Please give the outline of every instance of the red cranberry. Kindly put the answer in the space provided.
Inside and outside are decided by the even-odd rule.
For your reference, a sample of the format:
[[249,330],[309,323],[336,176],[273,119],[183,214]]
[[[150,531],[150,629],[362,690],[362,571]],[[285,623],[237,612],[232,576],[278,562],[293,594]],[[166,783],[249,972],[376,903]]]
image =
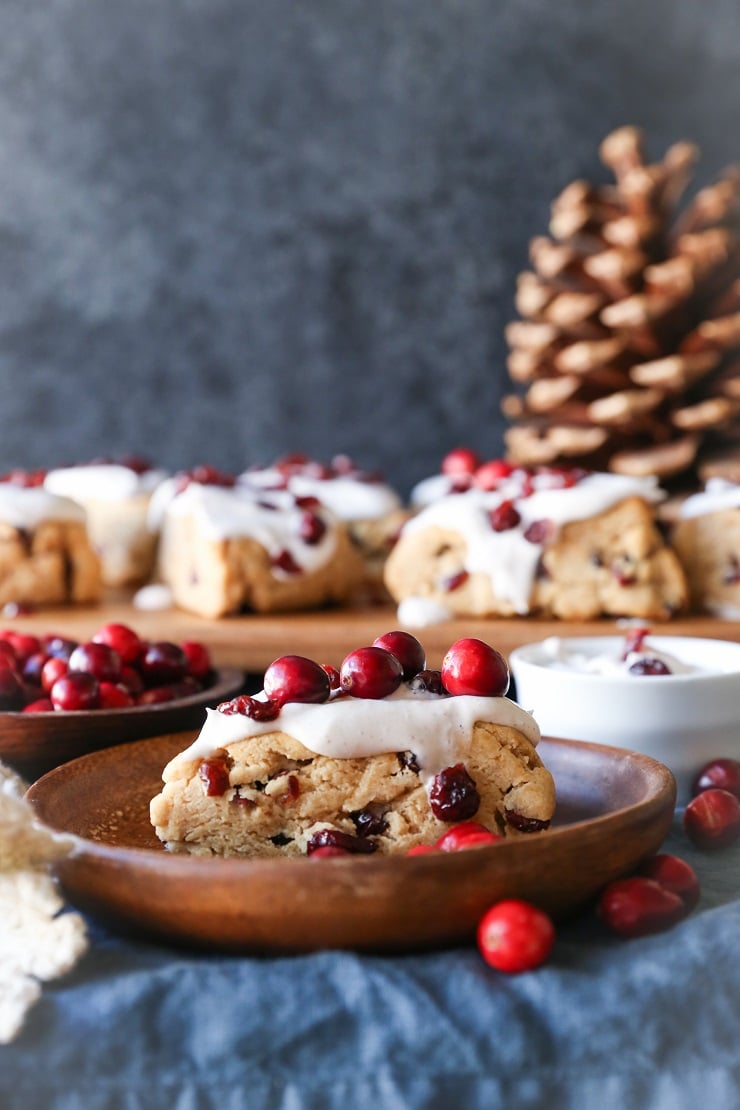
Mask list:
[[99,684],[97,678],[90,674],[81,672],[64,675],[55,682],[49,693],[50,698],[56,710],[75,711],[97,709],[99,704]]
[[366,809],[349,814],[360,837],[383,835],[381,834],[388,830],[388,824],[382,814],[375,813],[368,809]]
[[268,666],[264,676],[264,690],[269,698],[281,704],[288,702],[319,703],[328,700],[330,693],[329,677],[324,669],[317,663],[310,659],[296,655],[286,655],[275,660]]
[[713,849],[725,847],[735,842],[740,836],[740,802],[735,795],[724,789],[710,788],[699,794],[688,803],[684,812],[683,824],[689,839],[700,848]]
[[420,844],[412,847],[407,851],[406,855],[410,857],[429,854],[436,854],[437,850],[434,846],[424,844]]
[[521,832],[526,833],[532,833],[542,831],[549,827],[551,821],[529,817],[512,810],[506,810],[506,817],[507,824]]
[[408,683],[410,690],[417,691],[426,691],[438,695],[443,695],[447,693],[444,687],[442,680],[441,671],[432,669],[426,669],[418,672]]
[[192,676],[203,681],[208,680],[213,670],[213,665],[209,650],[204,644],[194,641],[185,641],[180,645],[187,661],[187,672]]
[[29,683],[36,686],[41,685],[41,677],[43,668],[49,657],[45,652],[37,652],[27,658],[23,664],[22,673],[24,679]]
[[635,661],[628,669],[628,673],[640,676],[663,676],[672,674],[670,669],[662,660],[652,657],[645,656]]
[[349,654],[341,664],[340,673],[341,688],[348,694],[354,697],[368,699],[381,699],[393,693],[401,683],[403,675],[402,665],[396,656],[379,647],[371,646],[357,649]]
[[39,698],[29,703],[23,708],[22,712],[27,713],[46,712],[50,712],[54,710],[53,704],[49,698]]
[[441,589],[447,592],[452,592],[462,586],[469,579],[469,572],[463,569],[452,575],[445,577],[440,584]]
[[272,558],[272,566],[282,571],[286,574],[298,574],[302,573],[302,569],[287,549],[283,549]]
[[451,852],[475,847],[496,842],[502,838],[498,834],[492,832],[479,822],[473,821],[466,821],[454,826],[441,835],[436,842],[435,847],[443,852]]
[[682,899],[687,911],[691,911],[698,903],[700,896],[700,885],[696,872],[686,861],[668,853],[662,853],[651,857],[642,863],[638,871],[639,875],[656,881],[663,887],[676,894]]
[[325,828],[314,833],[309,839],[306,850],[308,855],[314,854],[318,849],[326,847],[339,848],[349,853],[358,854],[370,854],[376,851],[377,847],[375,842],[366,838],[353,836],[335,829]]
[[205,787],[207,796],[222,796],[230,786],[229,771],[224,758],[213,757],[202,761],[198,769],[198,774]]
[[463,764],[460,763],[440,771],[434,778],[429,793],[430,808],[437,819],[449,823],[465,821],[473,817],[480,807],[480,796],[474,781]]
[[333,666],[329,664],[321,664],[322,668],[325,672],[329,680],[330,688],[332,691],[340,689],[340,675],[338,670]]
[[545,519],[539,519],[530,523],[524,531],[523,535],[525,540],[536,545],[543,545],[549,542],[555,534],[555,526],[552,521]]
[[511,475],[512,469],[511,465],[503,460],[494,459],[484,463],[478,467],[474,475],[474,483],[478,488],[489,491],[497,488],[501,481]]
[[78,645],[78,642],[58,635],[45,637],[43,641],[43,647],[48,656],[68,661],[71,655]]
[[24,664],[27,659],[32,655],[37,654],[43,650],[41,642],[36,636],[10,631],[6,631],[3,636],[3,639],[10,644],[19,663]]
[[373,645],[391,653],[401,662],[404,680],[408,680],[425,668],[426,664],[426,658],[424,648],[417,638],[405,631],[393,631],[384,634],[374,640]]
[[489,512],[489,521],[492,529],[497,532],[507,531],[516,527],[521,522],[521,516],[511,500],[505,500]]
[[0,660],[7,660],[15,667],[18,661],[14,650],[11,644],[5,640],[0,640]]
[[48,693],[51,689],[57,680],[68,672],[68,665],[66,660],[57,657],[53,657],[46,660],[41,671],[41,684],[43,689]]
[[716,788],[728,791],[740,800],[740,761],[729,758],[719,758],[708,763],[699,771],[693,785],[692,794],[696,795],[710,789]]
[[155,686],[177,681],[183,678],[187,672],[187,658],[182,648],[172,642],[164,641],[159,641],[146,644],[139,661],[139,669],[146,685]]
[[469,448],[461,447],[452,450],[446,454],[441,463],[441,473],[447,475],[472,475],[480,465],[480,458],[476,452]]
[[131,707],[135,704],[133,696],[126,688],[121,685],[105,681],[100,682],[100,691],[99,700],[101,709],[114,709]]
[[0,711],[18,711],[23,709],[26,699],[23,685],[19,677],[10,669],[6,668],[0,670]]
[[136,705],[152,705],[166,703],[190,696],[201,690],[200,684],[195,680],[187,676],[178,682],[148,688],[136,696]]
[[105,644],[90,641],[79,645],[73,652],[69,659],[68,667],[69,673],[85,673],[93,675],[99,681],[116,682],[120,676],[122,667],[120,655],[114,649]]
[[602,921],[614,932],[624,937],[636,937],[660,932],[670,927],[687,915],[686,904],[679,895],[653,879],[637,876],[612,882],[603,891],[598,903],[597,912]]
[[546,961],[552,949],[555,938],[554,926],[549,916],[528,902],[516,899],[500,901],[485,913],[478,926],[477,939],[479,950],[484,960],[498,971],[514,974],[535,969]]
[[317,514],[311,511],[304,511],[302,514],[299,527],[299,535],[302,541],[310,546],[317,545],[321,540],[326,532],[327,526],[323,519]]
[[245,695],[241,695],[226,702],[221,703],[217,706],[217,710],[226,715],[243,715],[257,721],[270,721],[276,719],[280,713],[280,706],[278,702],[269,700],[265,701]]
[[120,623],[108,623],[98,630],[92,638],[93,642],[107,645],[116,651],[124,664],[130,664],[136,661],[141,653],[144,645],[136,632],[128,626]]
[[510,678],[508,665],[501,654],[481,640],[473,638],[464,638],[455,642],[448,650],[443,660],[441,672],[445,688],[453,695],[496,696],[504,695],[508,690]]

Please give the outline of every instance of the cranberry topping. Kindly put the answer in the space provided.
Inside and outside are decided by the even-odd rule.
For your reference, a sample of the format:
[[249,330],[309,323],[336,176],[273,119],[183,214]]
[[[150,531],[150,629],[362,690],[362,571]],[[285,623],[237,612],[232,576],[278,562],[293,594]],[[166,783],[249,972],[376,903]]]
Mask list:
[[497,488],[502,480],[509,477],[512,472],[512,468],[510,464],[503,460],[495,459],[484,463],[478,467],[474,475],[474,483],[478,488],[489,491]]
[[637,876],[611,882],[602,893],[597,907],[598,917],[614,932],[625,937],[634,937],[653,934],[665,930],[687,915],[687,907],[679,895],[656,881],[646,877]]
[[283,549],[272,558],[272,566],[290,575],[302,573],[302,569],[293,557],[289,550]]
[[488,514],[491,527],[494,531],[499,532],[510,530],[516,527],[521,522],[521,517],[512,500],[504,500]]
[[357,649],[349,654],[341,664],[340,673],[341,688],[348,694],[354,697],[369,699],[380,699],[393,693],[401,683],[403,672],[401,663],[396,656],[379,647],[371,646]]
[[314,512],[307,510],[302,513],[299,529],[299,535],[302,541],[310,546],[316,545],[320,542],[327,530],[327,526],[323,519]]
[[46,477],[46,471],[41,469],[32,470],[14,469],[1,477],[0,482],[5,482],[23,488],[35,488],[43,485]]
[[382,814],[374,813],[370,809],[366,809],[349,814],[355,826],[359,837],[375,836],[380,835],[388,829],[388,824]]
[[441,771],[435,776],[429,792],[430,806],[435,817],[440,820],[449,823],[464,821],[473,817],[480,807],[480,797],[476,785],[463,764],[460,763]]
[[317,663],[310,659],[295,655],[286,655],[275,660],[268,667],[264,676],[264,690],[269,698],[280,704],[288,702],[311,703],[319,703],[328,700],[330,693],[329,677],[324,669]]
[[515,811],[506,811],[506,821],[512,827],[523,833],[529,833],[543,831],[549,827],[551,821],[527,817]]
[[473,638],[464,638],[454,642],[443,659],[441,673],[444,686],[453,695],[493,696],[504,695],[508,689],[510,680],[509,669],[506,661],[501,654],[481,640]]
[[672,674],[671,670],[662,660],[652,657],[642,657],[633,663],[628,669],[629,673],[637,675],[661,676]]
[[206,794],[210,796],[222,796],[230,786],[229,771],[226,761],[218,756],[202,760],[198,770],[198,773],[206,788]]
[[324,670],[329,680],[330,689],[333,691],[340,689],[340,675],[338,670],[330,664],[321,664],[322,669]]
[[426,664],[426,658],[424,648],[417,638],[405,631],[393,631],[384,634],[374,640],[373,645],[391,653],[399,660],[402,666],[404,680],[408,680],[425,668]]
[[460,571],[443,579],[440,583],[440,588],[447,592],[452,592],[462,586],[469,579],[469,572],[465,570]]
[[264,701],[247,695],[240,695],[228,701],[220,703],[217,707],[218,711],[226,715],[243,715],[257,721],[270,721],[276,719],[280,713],[280,707],[279,703],[268,699]]
[[445,695],[447,692],[444,687],[442,680],[441,671],[432,669],[426,669],[418,672],[408,683],[410,689],[416,691],[426,691],[438,695]]
[[625,637],[622,655],[621,659],[625,662],[629,654],[641,651],[645,638],[650,634],[650,629],[646,627],[640,626],[629,630]]
[[555,530],[555,525],[551,520],[545,519],[541,519],[531,522],[523,532],[524,539],[531,543],[539,545],[543,545],[547,543],[553,538]]
[[376,851],[377,847],[375,842],[366,838],[353,836],[335,829],[321,829],[312,835],[307,844],[307,855],[313,855],[318,849],[327,848],[339,848],[346,852],[354,854],[370,854]]
[[321,502],[315,495],[303,495],[301,496],[295,496],[295,503],[297,507],[304,509],[313,509],[321,506]]
[[176,476],[176,493],[181,493],[191,484],[211,485],[226,488],[233,488],[236,483],[235,477],[209,465],[199,465],[189,470],[182,472]]
[[443,459],[441,465],[441,473],[447,475],[472,475],[480,465],[480,459],[477,453],[471,449],[463,447],[459,447],[448,452]]

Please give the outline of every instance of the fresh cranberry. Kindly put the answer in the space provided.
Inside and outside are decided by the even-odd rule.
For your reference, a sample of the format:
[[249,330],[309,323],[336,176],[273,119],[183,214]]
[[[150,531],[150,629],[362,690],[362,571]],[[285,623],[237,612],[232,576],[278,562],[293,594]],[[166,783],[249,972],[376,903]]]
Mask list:
[[453,695],[498,696],[506,694],[509,686],[510,678],[508,665],[502,655],[483,641],[473,638],[464,638],[455,642],[449,649],[443,659],[441,671],[443,683],[448,692]]
[[45,652],[41,651],[33,654],[26,659],[22,668],[22,675],[24,680],[35,686],[40,686],[43,667],[49,658]]
[[264,690],[269,698],[281,704],[288,702],[311,703],[319,703],[328,700],[330,693],[329,677],[321,665],[308,658],[296,655],[286,655],[275,660],[268,666],[264,676]]
[[651,857],[642,863],[638,870],[639,875],[656,881],[663,887],[676,894],[682,899],[687,911],[691,911],[698,903],[700,896],[700,885],[696,872],[687,862],[680,858],[667,853],[661,853]]
[[262,700],[246,695],[241,695],[226,702],[222,702],[217,706],[217,710],[226,715],[243,715],[257,721],[270,721],[276,719],[280,713],[280,703],[269,700]]
[[205,787],[207,796],[221,796],[229,789],[230,783],[228,766],[223,758],[213,757],[202,761],[198,769],[198,774]]
[[670,927],[687,915],[687,907],[679,894],[650,878],[636,876],[611,882],[602,893],[597,906],[597,914],[610,930],[624,937],[636,937],[660,932]]
[[526,528],[523,533],[524,539],[531,543],[538,545],[543,545],[549,542],[553,538],[555,531],[555,525],[551,520],[545,519],[540,519],[531,522]]
[[480,465],[480,459],[477,453],[471,449],[463,447],[459,447],[448,452],[443,459],[441,465],[441,473],[450,476],[463,474],[472,475]]
[[693,784],[692,794],[696,795],[710,789],[716,788],[728,791],[740,800],[740,761],[729,758],[719,758],[709,762],[699,771]]
[[469,578],[469,572],[463,569],[455,573],[444,578],[440,584],[441,589],[447,592],[452,592],[461,587]]
[[348,856],[352,853],[346,849],[342,848],[337,845],[331,845],[327,844],[313,849],[308,854],[311,859],[327,858],[331,857]]
[[636,580],[636,576],[634,568],[631,563],[623,561],[617,561],[612,564],[611,570],[613,575],[620,587],[626,588],[634,584]]
[[465,821],[452,827],[440,836],[436,842],[435,847],[444,852],[451,852],[476,847],[481,845],[493,843],[501,839],[499,835],[492,832],[479,822],[473,821]]
[[740,802],[734,794],[724,789],[710,788],[700,793],[688,803],[684,812],[683,824],[688,837],[696,846],[706,849],[713,849],[725,847],[735,842],[740,836]]
[[480,807],[480,796],[474,781],[463,764],[459,764],[446,768],[435,775],[429,793],[430,808],[436,818],[447,823],[455,823],[465,821],[473,817]]
[[299,535],[302,541],[310,546],[317,545],[321,540],[326,532],[327,526],[324,520],[317,514],[309,510],[302,512],[299,528]]
[[135,704],[133,695],[126,688],[119,684],[112,683],[107,681],[102,681],[100,684],[100,691],[99,700],[101,709],[114,709],[131,707]]
[[29,703],[23,708],[22,712],[27,713],[50,712],[54,710],[54,706],[49,698],[39,698]]
[[437,850],[434,846],[424,844],[420,844],[412,847],[407,851],[406,855],[410,857],[431,854],[436,854]]
[[208,648],[200,642],[194,641],[185,641],[180,646],[187,660],[187,673],[196,678],[206,682],[210,677],[213,670],[213,664]]
[[105,644],[90,641],[79,645],[73,652],[69,659],[68,666],[69,673],[85,673],[93,675],[98,681],[115,682],[120,678],[122,663],[117,651]]
[[97,709],[99,704],[99,684],[97,678],[91,674],[80,672],[61,676],[54,684],[49,693],[50,698],[56,710],[75,711]]
[[302,568],[296,561],[288,549],[281,549],[272,559],[272,566],[286,574],[298,574],[302,573]]
[[195,680],[187,676],[177,682],[171,683],[145,689],[142,693],[136,695],[136,705],[152,705],[166,703],[190,696],[201,690],[200,684]]
[[432,669],[426,669],[418,672],[408,683],[410,689],[414,691],[424,691],[439,695],[447,694],[442,681],[441,671]]
[[236,483],[236,479],[231,475],[219,470],[215,467],[208,465],[200,465],[176,475],[176,492],[181,493],[192,483],[218,486],[231,489]]
[[345,657],[340,668],[340,683],[344,692],[354,697],[366,699],[381,699],[393,693],[401,683],[403,675],[402,665],[396,656],[379,647],[371,646],[357,649]]
[[48,693],[51,689],[57,680],[68,672],[68,664],[66,660],[56,657],[50,657],[44,664],[41,673],[41,684],[43,689]]
[[491,528],[497,532],[501,532],[510,530],[516,527],[521,521],[521,516],[511,500],[504,500],[497,506],[489,511],[489,520]]
[[483,490],[489,491],[497,488],[501,481],[509,477],[512,472],[512,468],[510,464],[503,460],[495,459],[484,463],[478,467],[474,475],[474,484],[479,488]]
[[143,652],[139,660],[138,668],[147,686],[156,686],[177,681],[184,677],[187,672],[188,664],[187,658],[181,647],[169,641],[159,641],[145,644]]
[[548,915],[529,903],[518,899],[509,899],[497,903],[486,912],[480,922],[477,931],[478,948],[484,960],[498,971],[514,974],[532,970],[544,963],[550,954],[555,940],[555,931],[552,921]]
[[92,637],[93,642],[107,645],[115,650],[124,664],[132,664],[138,659],[144,646],[143,642],[135,631],[128,626],[120,623],[108,623],[99,629]]
[[42,643],[45,651],[49,656],[68,661],[73,652],[78,647],[78,642],[58,635],[53,635],[44,638]]
[[16,658],[22,666],[31,655],[37,654],[43,650],[42,642],[36,636],[10,631],[6,631],[3,637],[13,648]]
[[370,854],[376,851],[377,847],[376,843],[370,839],[353,836],[335,829],[325,828],[314,833],[309,839],[306,850],[308,855],[314,854],[318,849],[326,847],[339,848],[349,853],[358,854]]
[[374,640],[373,645],[391,653],[400,661],[403,669],[403,679],[407,681],[426,667],[426,658],[424,648],[417,638],[405,631],[393,631],[384,634]]
[[338,670],[330,664],[321,664],[322,668],[325,672],[329,680],[330,689],[333,691],[340,689],[340,675]]
[[124,686],[131,694],[135,696],[141,693],[144,688],[143,680],[140,674],[133,667],[124,665],[122,668],[118,684]]
[[14,650],[11,644],[5,640],[0,640],[0,659],[7,660],[15,667],[18,661]]
[[11,669],[5,668],[0,670],[0,711],[18,711],[23,709],[26,699],[23,684],[19,677]]
[[640,676],[664,676],[672,673],[669,667],[661,660],[657,658],[645,656],[635,661],[628,669],[628,673]]

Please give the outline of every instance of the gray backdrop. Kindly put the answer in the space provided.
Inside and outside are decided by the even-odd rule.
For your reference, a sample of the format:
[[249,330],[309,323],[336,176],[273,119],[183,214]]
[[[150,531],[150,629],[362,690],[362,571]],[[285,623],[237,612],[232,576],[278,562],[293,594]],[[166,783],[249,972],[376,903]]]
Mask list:
[[40,466],[135,450],[173,467],[207,461],[234,470],[291,449],[319,455],[348,450],[367,466],[379,466],[403,489],[436,467],[442,451],[463,441],[492,454],[500,448],[499,398],[505,387],[503,325],[511,317],[515,273],[525,264],[528,238],[545,229],[550,198],[574,176],[599,174],[596,146],[608,129],[628,121],[643,125],[656,155],[677,138],[693,138],[703,147],[700,181],[739,155],[740,7],[735,0],[294,0],[6,0],[0,6],[0,386],[0,467]]

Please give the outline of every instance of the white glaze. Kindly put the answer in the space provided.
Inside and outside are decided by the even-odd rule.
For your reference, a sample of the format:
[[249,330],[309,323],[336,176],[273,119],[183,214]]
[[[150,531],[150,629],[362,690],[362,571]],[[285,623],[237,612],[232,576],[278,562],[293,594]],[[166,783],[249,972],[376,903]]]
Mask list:
[[325,479],[317,478],[298,472],[285,475],[273,468],[245,471],[239,478],[239,483],[256,486],[261,489],[273,487],[285,481],[289,490],[297,497],[315,496],[339,518],[344,521],[376,520],[401,508],[401,498],[386,484],[379,481],[362,481],[347,474]]
[[452,614],[445,606],[432,599],[419,596],[411,596],[401,601],[397,609],[397,619],[402,626],[409,628],[422,628],[436,624],[451,618]]
[[208,709],[206,723],[193,744],[175,758],[177,762],[204,759],[223,746],[245,738],[281,731],[294,738],[315,754],[332,758],[363,758],[391,752],[410,751],[415,755],[423,782],[428,784],[439,771],[464,759],[477,720],[516,728],[534,745],[541,735],[534,719],[512,700],[503,697],[439,696],[424,691],[413,692],[404,683],[394,694],[382,699],[338,698],[323,704],[286,703],[276,721],[261,722],[239,715],[228,715]]
[[70,499],[58,496],[41,487],[21,487],[8,482],[0,482],[0,519],[16,528],[28,530],[32,530],[45,520],[68,521],[85,521],[85,513],[81,506]]
[[740,483],[731,482],[721,478],[713,478],[708,480],[704,490],[689,497],[681,504],[680,515],[682,519],[689,519],[711,513],[740,508]]
[[169,586],[158,583],[153,583],[140,588],[133,596],[132,603],[135,609],[142,611],[160,611],[172,608],[174,604],[173,591]]
[[46,475],[44,487],[52,493],[81,501],[117,501],[151,493],[167,476],[164,471],[153,469],[138,473],[130,468],[119,464],[92,464],[53,469]]
[[[536,568],[544,545],[525,540],[524,531],[534,521],[549,520],[558,531],[564,524],[596,516],[631,496],[637,496],[651,502],[660,500],[664,496],[655,478],[635,478],[611,474],[590,474],[570,488],[559,488],[557,475],[539,474],[531,480],[535,491],[528,496],[522,496],[523,471],[516,471],[494,491],[485,491],[474,488],[462,493],[450,494],[432,502],[404,526],[403,533],[435,527],[458,533],[465,540],[466,550],[463,570],[487,575],[496,598],[509,602],[518,613],[527,614]],[[491,527],[489,513],[504,501],[512,501],[522,520],[516,527],[498,533]]]
[[596,653],[585,652],[573,647],[567,639],[554,636],[542,641],[542,664],[553,669],[608,676],[613,675],[628,675],[632,678],[643,678],[647,676],[638,675],[630,672],[630,668],[641,659],[658,659],[666,665],[673,675],[703,672],[703,668],[687,663],[674,654],[651,646],[649,639],[644,640],[641,649],[630,652],[624,658],[622,650]]

